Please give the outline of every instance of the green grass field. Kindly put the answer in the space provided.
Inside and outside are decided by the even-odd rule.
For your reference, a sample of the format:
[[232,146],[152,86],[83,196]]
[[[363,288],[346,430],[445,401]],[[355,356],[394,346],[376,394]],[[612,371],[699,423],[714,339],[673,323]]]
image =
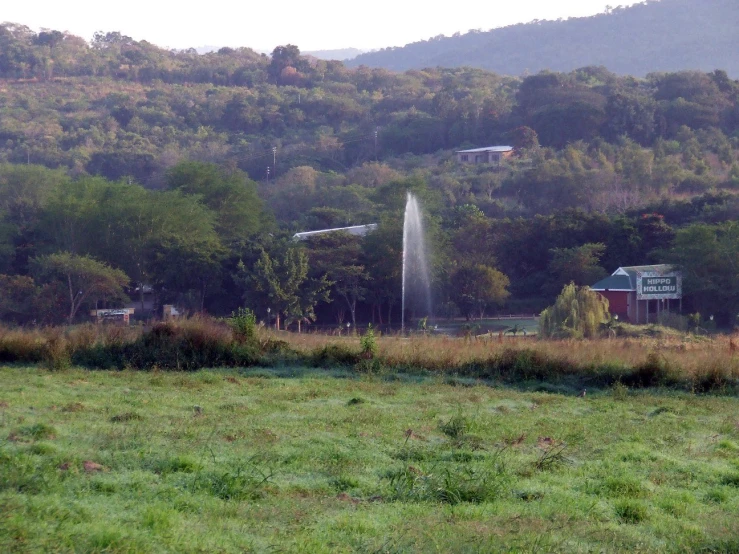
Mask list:
[[739,399],[731,396],[702,396],[658,390],[631,391],[623,387],[587,393],[586,397],[487,386],[483,383],[405,378],[357,377],[351,373],[298,370],[203,371],[192,373],[62,371],[55,374],[33,368],[3,367],[0,378],[0,552],[572,552],[739,552]]

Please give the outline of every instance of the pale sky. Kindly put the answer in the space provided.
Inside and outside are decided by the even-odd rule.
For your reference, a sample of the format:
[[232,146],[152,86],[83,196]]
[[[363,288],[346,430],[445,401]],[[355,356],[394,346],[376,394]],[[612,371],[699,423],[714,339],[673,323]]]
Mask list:
[[211,0],[204,2],[161,0],[127,0],[120,3],[97,0],[1,0],[0,20],[23,24],[33,29],[48,28],[69,32],[90,41],[95,31],[118,31],[137,40],[145,40],[166,48],[183,48],[207,45],[236,47],[243,46],[270,51],[277,45],[296,44],[302,51],[351,47],[370,49],[402,45],[442,34],[448,36],[458,31],[463,33],[471,29],[488,29],[536,19],[552,19],[592,15],[604,11],[607,5],[633,5],[638,0],[498,0],[455,2],[408,0],[376,0],[368,2],[353,2],[345,0]]

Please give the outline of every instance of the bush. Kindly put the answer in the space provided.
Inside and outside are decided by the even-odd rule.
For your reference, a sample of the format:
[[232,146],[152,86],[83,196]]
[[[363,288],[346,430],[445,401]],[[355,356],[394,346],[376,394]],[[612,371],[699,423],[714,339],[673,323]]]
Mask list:
[[12,330],[0,326],[0,362],[13,363],[40,363],[44,358],[44,342],[43,338],[39,333],[34,331]]
[[233,331],[235,339],[241,343],[252,344],[256,344],[258,339],[257,334],[257,318],[252,310],[245,308],[239,308],[237,312],[232,313],[229,323]]
[[693,388],[695,392],[704,393],[724,389],[731,385],[732,381],[732,372],[731,368],[718,364],[713,364],[698,372],[693,379]]
[[631,386],[650,387],[669,385],[676,383],[676,377],[673,370],[665,358],[656,352],[650,352],[644,362],[636,367],[634,371],[623,378],[624,383]]
[[378,351],[378,347],[374,331],[374,330],[370,324],[366,331],[362,336],[360,340],[362,357],[366,359],[372,359],[376,357]]
[[310,354],[309,359],[312,366],[317,367],[324,367],[328,368],[338,366],[353,366],[359,363],[362,359],[361,354],[343,345],[329,344],[315,350]]
[[689,322],[687,317],[676,313],[664,312],[658,316],[658,324],[662,326],[674,329],[682,332],[686,332],[689,326]]
[[61,331],[55,329],[48,338],[43,352],[43,362],[47,369],[51,371],[61,371],[71,368],[71,362],[70,347],[68,342]]

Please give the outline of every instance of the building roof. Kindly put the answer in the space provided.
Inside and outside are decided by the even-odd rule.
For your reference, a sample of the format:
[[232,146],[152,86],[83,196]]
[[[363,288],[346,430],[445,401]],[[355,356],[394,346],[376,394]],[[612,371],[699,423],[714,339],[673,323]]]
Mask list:
[[487,152],[500,153],[511,152],[514,148],[510,146],[490,146],[486,147],[473,149],[456,151],[456,153],[460,154],[479,153]]
[[293,240],[305,240],[313,236],[335,232],[346,232],[352,235],[361,236],[365,236],[369,233],[377,229],[377,224],[368,224],[365,225],[328,229],[295,233],[293,236]]
[[591,290],[600,291],[610,290],[615,291],[637,291],[637,286],[636,277],[638,273],[652,273],[663,274],[673,271],[673,266],[662,264],[660,265],[628,266],[619,268],[610,276],[598,282],[590,287]]
[[612,275],[589,287],[590,289],[596,291],[604,291],[608,290],[615,291],[631,291],[635,290],[635,287],[632,288],[630,277],[625,275]]

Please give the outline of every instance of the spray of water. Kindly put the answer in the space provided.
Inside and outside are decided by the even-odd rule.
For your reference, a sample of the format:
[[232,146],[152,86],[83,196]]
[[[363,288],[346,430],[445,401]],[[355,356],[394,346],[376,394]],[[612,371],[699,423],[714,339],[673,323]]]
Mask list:
[[404,219],[403,238],[402,298],[402,330],[405,331],[405,325],[406,309],[410,309],[418,317],[431,315],[431,304],[430,281],[427,252],[421,213],[418,202],[414,195],[408,192]]

